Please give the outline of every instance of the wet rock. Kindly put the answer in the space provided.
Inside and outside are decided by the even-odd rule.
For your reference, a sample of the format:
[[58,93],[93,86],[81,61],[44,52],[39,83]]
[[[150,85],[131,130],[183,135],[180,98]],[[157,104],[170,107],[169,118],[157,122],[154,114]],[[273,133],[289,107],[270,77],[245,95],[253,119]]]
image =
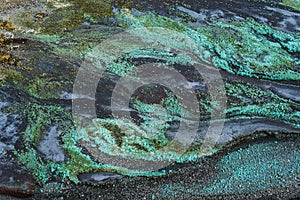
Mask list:
[[0,137],[0,163],[2,160],[2,165],[5,164],[10,165],[10,164],[15,162],[14,159],[15,159],[13,155],[11,155],[17,142],[20,138],[21,134],[20,131],[22,130],[21,127],[22,121],[20,118],[20,113],[12,106],[15,106],[18,99],[15,95],[9,92],[13,92],[8,88],[4,87],[0,87],[0,94],[1,92],[0,101]]
[[295,69],[300,72],[300,65],[296,65],[298,66],[295,66]]
[[78,177],[79,180],[84,183],[97,184],[103,183],[105,181],[109,181],[107,180],[121,178],[122,176],[118,174],[114,173],[103,172],[99,172],[97,173],[87,173],[79,174]]
[[45,155],[46,160],[50,160],[54,162],[61,162],[65,161],[65,154],[62,150],[60,146],[61,142],[59,141],[59,137],[62,133],[62,132],[58,130],[57,126],[52,126],[49,131],[49,132],[45,134],[44,138],[40,141],[38,149],[41,153]]
[[248,135],[250,135],[256,132],[262,132],[266,131],[277,132],[299,132],[300,134],[300,130],[292,127],[283,123],[278,123],[278,122],[267,119],[250,119],[246,120],[232,120],[225,123],[223,129],[222,134],[219,138],[218,144],[225,144],[241,136]]
[[[6,167],[0,166],[0,194],[4,194],[17,197],[23,197],[21,198],[33,196],[36,192],[37,190],[37,186],[35,180],[33,176],[29,174],[29,172],[22,168],[16,165],[12,165],[8,167]],[[13,168],[14,170],[10,169]]]
[[18,139],[19,139],[20,135],[18,131],[18,127],[20,126],[21,122],[19,118],[19,115],[15,113],[7,113],[4,111],[5,107],[7,110],[7,108],[12,105],[8,102],[1,102],[0,105],[0,130],[1,134],[0,145],[0,158],[10,150],[14,150],[14,145]]
[[18,106],[18,101],[20,101],[20,97],[13,92],[17,92],[8,87],[0,87],[0,94],[1,92],[0,101],[0,193],[19,197],[26,197],[31,196],[34,194],[36,187],[36,183],[34,177],[25,168],[21,167],[17,161],[17,158],[14,152],[21,138],[21,134],[23,129],[22,126],[23,122],[21,118],[21,113],[17,110]]
[[272,85],[269,89],[274,91],[276,93],[284,98],[293,100],[300,103],[300,87],[294,86],[283,85],[277,84]]
[[[299,36],[299,12],[284,9],[277,3],[250,1],[196,1],[182,0],[175,5],[173,1],[138,1],[118,2],[114,8],[109,1],[40,1],[34,1],[32,8],[26,7],[30,1],[13,0],[5,6],[0,0],[1,9],[12,9],[2,13],[0,27],[4,34],[0,36],[0,42],[5,55],[0,58],[1,68],[1,84],[11,87],[11,90],[0,88],[0,184],[0,192],[10,194],[31,195],[35,187],[35,181],[52,192],[60,188],[60,183],[68,183],[109,184],[109,180],[124,177],[113,172],[133,176],[167,176],[158,178],[151,183],[161,186],[150,192],[147,178],[140,178],[142,183],[121,188],[124,179],[120,179],[120,183],[112,186],[110,196],[119,191],[127,190],[125,195],[141,189],[135,195],[153,198],[159,196],[169,198],[172,194],[180,198],[201,195],[198,191],[203,191],[207,194],[220,195],[218,191],[228,195],[231,190],[247,192],[244,186],[251,182],[251,187],[258,189],[252,180],[258,177],[261,181],[262,190],[271,188],[275,185],[279,187],[292,187],[287,180],[291,174],[284,172],[284,168],[296,169],[287,159],[298,162],[298,153],[290,143],[258,144],[225,156],[217,170],[208,167],[203,169],[198,165],[201,159],[218,151],[224,145],[236,141],[241,137],[258,133],[275,135],[279,133],[296,135],[299,131],[299,71]],[[167,146],[176,136],[180,119],[184,114],[188,116],[181,125],[189,123],[198,128],[198,121],[193,122],[193,112],[186,112],[171,93],[149,87],[140,88],[131,96],[130,107],[118,107],[119,111],[129,111],[135,121],[129,122],[123,119],[111,119],[111,94],[118,81],[137,66],[149,63],[157,63],[163,66],[167,64],[172,66],[189,81],[177,83],[185,90],[196,94],[200,113],[199,139],[182,155],[180,151],[182,145]],[[220,122],[210,120],[211,109],[219,106],[218,102],[211,102],[207,85],[195,71],[188,55],[176,52],[184,40],[172,39],[162,32],[153,32],[152,26],[162,30],[171,29],[192,38],[195,44],[205,49],[204,53],[194,54],[207,62],[212,60],[212,68],[218,68],[223,75],[225,88],[215,83],[215,89],[225,91],[228,98],[223,127],[218,127]],[[71,95],[74,78],[86,55],[92,49],[100,44],[106,44],[100,53],[109,49],[103,57],[107,58],[110,54],[114,55],[113,64],[108,66],[94,93]],[[74,126],[70,103],[80,99],[83,111],[91,101],[96,110],[98,119],[94,119],[87,127],[80,124]],[[140,45],[132,45],[122,37],[117,41],[109,38],[113,34],[121,34],[126,29],[140,29],[134,35],[146,39],[157,39],[159,44],[168,45],[164,50],[158,50]],[[186,164],[187,170],[170,180],[164,168],[149,168],[144,160],[150,161],[162,159],[176,161],[180,170]],[[210,137],[218,143],[207,151],[201,146],[209,125],[214,128],[224,128],[221,132]],[[195,187],[197,180],[192,174],[193,170],[201,175],[200,170],[207,170],[212,179],[204,188]],[[266,170],[269,164],[274,167],[267,180],[260,169]],[[271,176],[280,179],[276,173],[280,173],[285,179],[280,186]],[[125,46],[134,46],[131,52],[114,51]],[[177,82],[167,72],[163,83]],[[102,184],[100,196],[104,197],[109,187],[105,188]],[[162,101],[168,113],[157,109]],[[281,164],[278,169],[271,164],[274,160]],[[84,117],[95,116],[87,110]],[[227,190],[218,190],[230,182]],[[265,150],[272,152],[272,160],[267,155]],[[156,116],[167,116],[167,124],[163,119]],[[189,127],[185,131],[187,137],[191,131]],[[280,155],[286,150],[292,154]],[[117,168],[121,161],[125,167]],[[174,187],[165,189],[166,183]],[[243,155],[247,156],[247,160],[242,160]],[[265,184],[269,179],[273,184]],[[130,157],[130,164],[128,159],[118,157]],[[252,153],[258,157],[250,157]],[[165,197],[163,192],[170,194]],[[90,84],[82,85],[87,88]],[[213,76],[206,72],[206,76]]]

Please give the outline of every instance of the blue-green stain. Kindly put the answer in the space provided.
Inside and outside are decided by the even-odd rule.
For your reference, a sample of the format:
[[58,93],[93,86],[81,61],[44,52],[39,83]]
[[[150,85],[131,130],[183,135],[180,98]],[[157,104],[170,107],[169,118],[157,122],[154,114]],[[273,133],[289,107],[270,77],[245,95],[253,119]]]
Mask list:
[[[208,154],[201,152],[201,148],[193,149],[182,155],[176,154],[176,149],[181,144],[176,144],[170,148],[163,151],[159,148],[167,145],[171,140],[163,134],[169,126],[165,122],[179,120],[181,115],[189,114],[171,93],[162,102],[166,108],[166,113],[160,111],[158,105],[147,104],[136,100],[134,107],[139,113],[144,122],[140,127],[123,119],[96,119],[86,127],[75,126],[71,115],[64,108],[57,106],[44,106],[36,104],[30,104],[23,109],[23,114],[28,121],[28,125],[23,134],[25,149],[15,153],[20,161],[36,178],[42,185],[53,175],[69,179],[78,184],[77,174],[85,172],[110,171],[132,176],[155,176],[164,175],[167,171],[157,171],[153,172],[133,170],[115,166],[98,163],[90,156],[82,153],[81,143],[85,142],[107,154],[126,157],[133,154],[136,159],[153,160],[164,160],[182,162],[194,161]],[[205,55],[195,51],[195,55],[204,60],[211,56],[214,66],[230,73],[262,79],[281,80],[300,80],[300,74],[295,69],[295,65],[300,63],[299,58],[295,55],[300,52],[300,38],[299,33],[293,35],[275,30],[265,25],[260,24],[251,19],[243,21],[220,22],[210,23],[203,27],[196,28],[181,22],[165,17],[149,14],[138,17],[124,13],[118,16],[118,25],[130,29],[145,27],[160,27],[174,30],[187,35],[198,45],[205,49]],[[218,182],[212,182],[210,186],[198,191],[211,194],[222,192],[222,187],[229,189],[236,190],[233,183],[240,181],[242,185],[247,181],[251,186],[251,190],[263,189],[270,185],[264,181],[254,186],[254,180],[264,180],[263,174],[267,174],[275,179],[276,174],[268,174],[274,171],[289,177],[295,171],[299,171],[299,167],[289,163],[289,170],[284,169],[284,162],[274,153],[285,149],[283,145],[266,146],[259,144],[233,153],[224,158],[218,166],[223,176]],[[231,97],[226,113],[234,118],[259,118],[264,117],[278,120],[299,128],[300,120],[299,104],[281,97],[270,91],[266,91],[248,84],[224,80],[226,92]],[[64,133],[61,138],[64,151],[69,155],[69,159],[61,163],[55,163],[51,161],[43,161],[36,147],[46,129],[52,124],[56,124]],[[149,49],[140,49],[127,53],[127,60],[138,58],[151,58],[162,60],[165,65],[180,64],[193,64],[188,56],[181,55],[175,56],[168,52]],[[32,96],[40,98],[56,98],[46,91],[40,92],[40,88],[46,87],[50,89],[61,87],[60,83],[49,85],[41,80],[37,79],[28,86],[28,91]],[[108,72],[123,76],[136,67],[125,59],[116,61],[107,68]],[[77,55],[78,51],[68,51],[55,44],[62,39],[56,36],[41,36],[45,42],[52,43],[56,51],[65,55]],[[118,134],[113,131],[118,122],[126,135],[122,137],[122,144],[118,147]],[[283,158],[299,161],[299,150],[289,154],[282,154]],[[199,103],[204,107],[203,113],[209,113],[210,103],[207,98],[202,98]],[[177,183],[180,185],[170,185],[165,188],[176,193],[180,192],[184,183]],[[165,120],[150,117],[150,112],[160,114]],[[86,19],[93,20],[98,16],[90,14],[82,14]],[[238,163],[240,156],[245,156],[247,163]],[[177,47],[181,45],[170,42],[170,46]],[[277,161],[270,161],[269,156],[273,156]],[[253,160],[253,156],[259,157],[258,161]],[[241,187],[241,191],[247,191],[246,187]],[[87,47],[83,46],[81,51],[86,51]],[[135,134],[131,134],[128,130],[133,130]],[[283,184],[289,184],[287,178]],[[248,99],[250,103],[243,100]],[[176,186],[179,190],[175,191]]]
[[294,54],[300,52],[300,37],[299,33],[294,35],[273,29],[268,26],[259,23],[250,18],[245,21],[233,21],[228,23],[220,22],[210,23],[203,27],[192,27],[179,21],[175,21],[169,18],[150,14],[138,17],[128,14],[124,14],[119,16],[122,26],[133,29],[144,27],[159,27],[173,30],[185,34],[194,40],[199,46],[203,47],[207,50],[206,54],[211,57],[215,66],[228,72],[244,76],[276,80],[300,80],[300,74],[295,70],[294,66],[300,63],[299,57]]
[[276,144],[271,142],[264,144],[257,144],[253,145],[248,148],[239,150],[230,154],[222,159],[216,168],[221,172],[220,179],[213,181],[212,186],[204,189],[204,192],[218,194],[225,194],[238,192],[241,193],[253,192],[273,187],[288,187],[295,184],[295,178],[300,171],[300,150],[296,148],[292,151],[286,151],[288,147],[286,143]]
[[215,166],[216,174],[209,177],[209,180],[202,183],[199,179],[197,183],[190,183],[187,185],[180,183],[176,183],[165,185],[160,187],[160,193],[165,197],[176,195],[187,198],[197,195],[200,196],[223,195],[238,194],[244,194],[267,190],[267,189],[272,188],[293,187],[298,183],[296,178],[300,172],[300,151],[297,147],[297,142],[286,142],[278,141],[277,143],[273,142],[269,142],[254,144],[227,154]]

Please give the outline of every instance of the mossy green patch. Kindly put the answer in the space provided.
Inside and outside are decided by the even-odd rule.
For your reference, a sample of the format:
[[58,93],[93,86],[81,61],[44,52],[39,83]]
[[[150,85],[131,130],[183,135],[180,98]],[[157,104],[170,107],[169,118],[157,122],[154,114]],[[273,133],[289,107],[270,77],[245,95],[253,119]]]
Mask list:
[[[126,175],[130,175],[134,176],[141,175],[149,176],[154,175],[162,175],[162,172],[149,172],[137,171],[115,166],[107,165],[93,161],[89,155],[83,153],[79,142],[84,136],[81,131],[77,131],[73,123],[71,115],[64,109],[58,106],[44,106],[36,104],[28,104],[23,110],[23,114],[28,122],[28,126],[23,134],[24,148],[15,152],[18,158],[18,161],[28,169],[34,175],[38,182],[42,185],[49,180],[54,178],[63,179],[67,178],[76,183],[78,183],[77,175],[81,173],[105,171],[117,172]],[[62,136],[62,147],[70,158],[66,162],[56,163],[50,160],[44,160],[37,148],[42,136],[46,133],[49,128],[53,124],[57,125],[64,134]]]
[[245,21],[217,22],[208,24],[202,27],[193,27],[179,21],[175,21],[169,18],[150,14],[136,17],[128,14],[124,14],[120,16],[121,26],[133,28],[150,27],[159,27],[176,31],[185,34],[191,38],[200,46],[205,48],[208,52],[215,66],[219,68],[238,75],[275,80],[300,80],[300,74],[295,70],[295,66],[300,62],[296,55],[300,52],[300,34],[290,34],[270,28],[269,26],[263,25],[249,18]]
[[24,66],[19,62],[17,61],[16,57],[12,54],[11,49],[11,44],[14,40],[11,38],[5,37],[4,34],[0,34],[0,61],[0,82],[4,82],[8,80],[15,82],[22,81],[23,77],[20,71],[24,70]]
[[[22,114],[28,122],[26,129],[23,134],[24,147],[22,150],[16,151],[16,153],[19,162],[23,165],[25,165],[28,170],[32,172],[32,173],[40,184],[42,184],[53,177],[53,173],[59,165],[50,161],[43,161],[43,160],[40,154],[37,150],[38,144],[43,136],[51,125],[52,124],[58,124],[61,129],[65,131],[69,131],[70,125],[65,121],[71,117],[65,112],[64,109],[56,106],[43,106],[36,104],[29,104],[23,108],[23,112]],[[62,115],[65,114],[65,117]]]
[[[245,76],[277,80],[300,80],[300,75],[294,68],[299,60],[293,53],[295,52],[299,52],[299,47],[298,49],[300,39],[299,35],[291,35],[279,31],[273,30],[269,27],[260,24],[251,19],[245,22],[234,22],[227,24],[220,22],[202,29],[198,29],[200,41],[212,52],[213,61],[216,66],[229,72]],[[273,37],[275,41],[269,40]],[[260,30],[267,30],[265,32]],[[289,50],[285,50],[286,47]]]
[[[118,46],[127,47],[134,50],[121,55],[106,67],[107,72],[120,76],[125,76],[137,66],[138,61],[153,60],[158,61],[161,67],[173,65],[193,65],[193,60],[189,55],[182,53],[176,54],[170,49],[183,49],[190,50],[198,58],[207,61],[211,58],[215,67],[237,75],[261,79],[296,81],[300,81],[300,74],[294,67],[300,63],[298,55],[300,51],[300,34],[290,34],[270,28],[251,19],[241,21],[217,22],[209,23],[201,27],[196,27],[170,18],[152,14],[137,16],[124,12],[117,16],[117,26],[122,27],[112,30],[98,27],[85,30],[77,30],[81,23],[87,22],[96,24],[113,15],[110,1],[83,1],[75,0],[70,6],[57,9],[38,20],[34,20],[35,11],[25,11],[18,16],[19,24],[43,33],[39,35],[30,36],[48,43],[52,48],[52,53],[69,58],[84,59],[87,52],[109,38],[109,34],[119,32],[124,28],[132,31],[137,30],[136,36],[146,40],[155,41],[166,46],[163,50],[153,49],[151,45],[146,47],[141,44],[136,45],[124,40],[109,40],[109,45],[104,48]],[[168,161],[185,162],[194,161],[206,155],[214,153],[215,149],[204,153],[200,143],[196,148],[186,151],[183,155],[177,152],[182,146],[178,142],[164,149],[172,140],[165,133],[172,122],[179,121],[190,114],[172,94],[168,93],[167,97],[161,101],[162,106],[145,102],[134,98],[133,107],[138,114],[142,121],[140,126],[125,119],[94,119],[87,127],[75,126],[71,114],[63,108],[57,105],[48,105],[30,104],[23,108],[23,114],[28,123],[23,135],[24,149],[16,152],[20,161],[37,179],[42,184],[55,176],[63,179],[67,178],[78,184],[77,175],[81,173],[104,171],[115,172],[126,175],[135,176],[141,175],[145,176],[164,175],[164,171],[153,171],[133,170],[99,162],[94,158],[98,155],[86,154],[84,147],[113,156],[128,157],[151,161]],[[280,97],[271,91],[267,91],[243,82],[225,81],[227,94],[230,100],[226,112],[230,119],[245,119],[267,118],[286,123],[299,129],[300,119],[299,104],[287,99]],[[63,133],[61,137],[62,147],[69,157],[65,162],[59,163],[44,160],[37,149],[37,145],[51,124],[56,124]],[[65,83],[58,78],[40,76],[33,79],[20,87],[33,97],[41,99],[48,99],[57,98],[57,91],[65,87]],[[201,114],[209,116],[212,107],[217,102],[211,102],[208,96],[203,92],[197,91]],[[179,42],[178,38],[171,36],[167,30],[171,30],[183,34],[192,39],[196,47],[204,48],[204,52],[198,52],[183,41]],[[6,48],[5,53],[0,59],[0,63],[9,63],[12,58],[6,43],[8,39],[1,35],[0,42],[1,47]],[[0,74],[0,80],[9,77],[20,84],[23,76],[16,70],[10,70]],[[105,62],[111,61],[107,55],[100,54]],[[0,70],[8,69],[1,65]],[[157,31],[151,27],[160,27]],[[165,106],[165,110],[160,109]]]
[[60,88],[61,89],[63,86],[63,84],[57,81],[45,78],[37,78],[31,82],[28,86],[27,89],[30,95],[31,95],[38,98],[53,99],[58,98],[58,93]]
[[259,88],[249,84],[243,84],[235,82],[233,83],[225,83],[227,94],[230,96],[229,101],[230,105],[226,111],[229,118],[231,118],[235,116],[239,118],[247,117],[252,119],[256,117],[258,118],[262,117],[271,119],[275,120],[279,120],[295,127],[295,128],[299,128],[300,119],[299,116],[299,105],[287,99],[279,97],[278,95],[270,91],[265,91]]
[[298,0],[282,0],[282,4],[286,6],[288,6],[294,8],[296,10],[300,11],[300,1]]
[[29,10],[25,10],[21,11],[17,17],[16,24],[20,27],[24,27],[25,30],[30,29],[42,33],[52,35],[67,35],[71,31],[75,29],[80,27],[83,22],[88,21],[92,23],[103,23],[105,19],[113,16],[112,8],[109,0],[105,1],[96,1],[90,0],[84,1],[77,0],[70,2],[70,5],[66,7],[48,9],[52,12],[46,13],[45,17],[39,19],[35,19],[36,13],[35,9]]

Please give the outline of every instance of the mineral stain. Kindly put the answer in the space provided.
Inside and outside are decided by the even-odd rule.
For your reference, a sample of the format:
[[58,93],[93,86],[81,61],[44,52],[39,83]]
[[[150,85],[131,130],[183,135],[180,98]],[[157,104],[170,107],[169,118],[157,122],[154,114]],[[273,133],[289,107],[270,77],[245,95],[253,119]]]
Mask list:
[[[8,10],[0,24],[0,72],[1,91],[16,88],[18,101],[13,101],[5,95],[1,99],[0,127],[1,131],[0,152],[1,162],[18,161],[18,165],[33,175],[37,184],[42,188],[52,187],[51,183],[85,182],[95,184],[111,178],[119,178],[120,174],[132,179],[137,180],[139,176],[152,177],[158,176],[162,181],[150,189],[152,199],[158,197],[176,197],[193,198],[198,195],[205,197],[212,195],[220,196],[265,191],[271,188],[298,187],[296,182],[299,175],[299,152],[298,137],[293,141],[276,141],[253,144],[225,155],[215,164],[216,175],[211,175],[203,186],[193,176],[192,181],[180,182],[180,167],[186,174],[201,169],[200,162],[222,150],[225,144],[234,141],[242,136],[267,131],[273,136],[279,131],[286,135],[299,133],[300,115],[300,108],[298,95],[300,76],[298,67],[300,63],[300,32],[290,30],[297,29],[297,24],[287,32],[267,23],[263,23],[253,16],[225,16],[222,10],[207,20],[200,20],[205,9],[198,13],[190,1],[176,1],[155,2],[162,6],[158,9],[154,3],[129,1],[125,3],[119,2],[86,0],[88,1],[52,1],[38,5],[31,9],[25,9],[26,1],[13,1],[8,5],[2,7],[1,11]],[[205,152],[201,147],[201,130],[198,138],[185,154],[177,154],[175,149],[180,149],[180,143],[165,149],[172,139],[171,129],[175,129],[182,116],[190,114],[170,92],[158,104],[140,100],[160,95],[154,92],[142,98],[137,96],[131,100],[131,108],[135,113],[135,123],[120,119],[114,120],[98,111],[98,119],[93,119],[89,126],[80,126],[71,114],[70,106],[72,98],[62,98],[64,94],[71,92],[71,85],[81,61],[98,44],[108,39],[110,33],[117,33],[127,30],[141,29],[145,31],[135,33],[140,37],[154,37],[164,40],[166,35],[152,31],[151,27],[167,29],[183,34],[190,38],[205,53],[193,52],[200,59],[207,62],[209,57],[214,67],[220,71],[224,79],[225,91],[228,98],[225,127],[222,133],[224,140],[219,141],[215,147]],[[182,54],[177,55],[170,51],[147,48],[137,48],[121,56],[107,67],[105,80],[100,80],[99,85],[109,82],[113,85],[120,77],[125,77],[141,64],[156,62],[162,67],[169,65],[182,72],[191,81],[184,87],[193,89],[199,101],[202,126],[209,122],[209,115],[214,104],[209,97],[203,78],[192,69],[191,57]],[[135,160],[164,162],[172,160],[179,169],[139,170],[116,165],[112,162],[102,163],[99,157],[100,152],[104,155],[115,156]],[[282,4],[288,6],[294,17],[299,15],[297,1],[283,1]],[[277,13],[282,7],[260,1],[260,6]],[[181,43],[175,40],[169,42],[169,49],[180,47]],[[167,123],[159,118],[151,118],[151,112],[165,118]],[[166,178],[171,177],[174,172],[173,182],[164,185]],[[234,133],[234,127],[241,127],[241,122],[245,128]],[[12,17],[12,8],[19,8],[19,12]],[[104,104],[99,106],[99,111],[108,106]],[[111,45],[131,45],[123,42]],[[168,112],[160,111],[160,106],[164,107]],[[259,180],[261,184],[254,184],[254,180]],[[207,9],[215,10],[207,4]],[[10,180],[4,177],[1,182]],[[154,130],[156,135],[148,134]],[[154,9],[151,14],[149,8]],[[54,145],[48,145],[51,141]]]

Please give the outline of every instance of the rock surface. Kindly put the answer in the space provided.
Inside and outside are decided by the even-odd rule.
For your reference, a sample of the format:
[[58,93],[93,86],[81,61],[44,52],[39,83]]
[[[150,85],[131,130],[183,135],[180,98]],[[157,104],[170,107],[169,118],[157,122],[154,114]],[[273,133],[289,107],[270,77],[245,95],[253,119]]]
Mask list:
[[[291,199],[300,197],[299,187],[300,81],[300,6],[293,1],[172,1],[96,1],[40,0],[28,1],[16,0],[8,1],[0,0],[0,193],[9,196],[56,199],[63,198],[134,199],[181,199],[218,198],[227,199],[282,198]],[[188,95],[195,94],[197,109],[193,109],[192,98],[187,101],[176,95],[172,88],[177,88],[178,93]],[[128,111],[133,121],[121,117],[117,118],[116,114],[123,116]],[[152,76],[156,78],[156,83],[146,82]],[[121,101],[130,94],[127,104]],[[120,98],[113,102],[113,95]],[[181,76],[174,76],[176,70]]]

